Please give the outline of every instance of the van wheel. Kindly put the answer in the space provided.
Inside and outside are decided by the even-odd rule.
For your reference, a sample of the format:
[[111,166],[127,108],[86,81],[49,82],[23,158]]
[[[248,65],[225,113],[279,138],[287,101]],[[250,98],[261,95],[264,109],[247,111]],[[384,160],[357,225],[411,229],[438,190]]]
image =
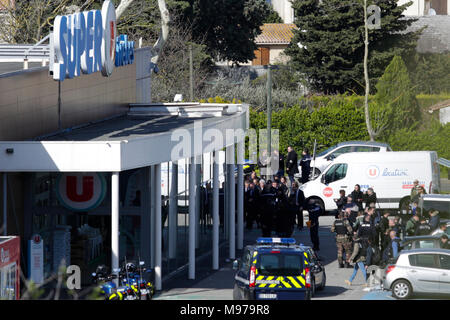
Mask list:
[[397,299],[407,299],[411,296],[412,292],[412,290],[411,286],[409,282],[405,280],[396,280],[392,286],[392,295]]
[[309,201],[313,200],[317,205],[321,207],[322,211],[325,212],[325,206],[323,200],[318,197],[310,197],[305,200],[305,203],[309,203]]

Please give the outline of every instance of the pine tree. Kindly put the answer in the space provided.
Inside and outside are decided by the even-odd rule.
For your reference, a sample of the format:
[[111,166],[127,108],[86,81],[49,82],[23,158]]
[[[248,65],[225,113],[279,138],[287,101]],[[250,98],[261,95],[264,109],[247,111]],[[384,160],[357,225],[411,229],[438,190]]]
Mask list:
[[388,111],[389,124],[385,134],[387,135],[398,129],[410,127],[420,118],[420,110],[414,94],[414,89],[411,82],[406,65],[400,56],[395,56],[387,67],[384,73],[376,85],[377,92],[374,99],[379,108],[383,108]]
[[[316,0],[294,0],[293,5],[298,29],[286,52],[291,58],[296,69],[305,75],[311,87],[315,91],[331,94],[352,91],[359,93],[364,92],[363,64],[364,52],[364,12],[362,2],[353,0],[324,0],[320,3]],[[403,19],[402,13],[412,2],[399,6],[395,0],[377,0],[369,1],[368,5],[375,4],[381,8],[381,29],[369,30],[369,72],[371,83],[381,76],[385,68],[395,55],[408,56],[414,53],[419,32],[404,32],[415,19]]]

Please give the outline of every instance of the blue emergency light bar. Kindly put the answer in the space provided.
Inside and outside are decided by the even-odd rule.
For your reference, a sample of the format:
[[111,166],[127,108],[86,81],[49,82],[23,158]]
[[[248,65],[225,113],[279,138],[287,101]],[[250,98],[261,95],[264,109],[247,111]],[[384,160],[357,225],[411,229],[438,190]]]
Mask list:
[[260,244],[295,244],[296,242],[297,241],[293,238],[271,238],[261,237],[257,239],[257,243]]

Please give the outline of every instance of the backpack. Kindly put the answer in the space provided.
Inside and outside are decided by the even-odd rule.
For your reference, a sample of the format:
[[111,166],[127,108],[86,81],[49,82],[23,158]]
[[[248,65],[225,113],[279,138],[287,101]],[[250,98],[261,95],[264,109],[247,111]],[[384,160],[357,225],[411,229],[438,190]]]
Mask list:
[[378,265],[381,261],[381,252],[379,248],[375,246],[375,247],[372,248],[373,253],[372,254],[371,264],[374,265]]

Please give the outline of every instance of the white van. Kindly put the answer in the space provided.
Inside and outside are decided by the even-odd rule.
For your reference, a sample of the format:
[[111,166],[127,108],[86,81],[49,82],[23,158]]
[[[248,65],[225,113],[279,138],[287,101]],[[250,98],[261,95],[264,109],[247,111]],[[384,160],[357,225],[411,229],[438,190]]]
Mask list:
[[413,181],[418,178],[420,185],[424,186],[427,193],[435,193],[440,191],[440,175],[439,166],[436,162],[438,158],[435,151],[414,151],[412,152],[356,152],[343,154],[338,157],[315,179],[300,186],[307,200],[314,199],[328,211],[337,210],[334,199],[339,198],[339,190],[344,189],[347,196],[353,191],[356,184],[360,185],[363,192],[372,187],[378,198],[377,208],[395,209],[402,208],[408,203]]

